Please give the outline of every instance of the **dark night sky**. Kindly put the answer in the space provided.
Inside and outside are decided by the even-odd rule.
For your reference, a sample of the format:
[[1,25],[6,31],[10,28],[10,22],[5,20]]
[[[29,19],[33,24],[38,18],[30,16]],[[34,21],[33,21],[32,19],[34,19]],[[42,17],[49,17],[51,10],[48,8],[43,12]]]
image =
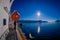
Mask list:
[[[58,0],[14,0],[14,1],[11,8],[11,12],[14,12],[12,11],[17,10],[20,14],[21,16],[20,20],[53,20],[60,19],[60,1]],[[41,15],[38,17],[37,16],[37,12],[39,11]]]

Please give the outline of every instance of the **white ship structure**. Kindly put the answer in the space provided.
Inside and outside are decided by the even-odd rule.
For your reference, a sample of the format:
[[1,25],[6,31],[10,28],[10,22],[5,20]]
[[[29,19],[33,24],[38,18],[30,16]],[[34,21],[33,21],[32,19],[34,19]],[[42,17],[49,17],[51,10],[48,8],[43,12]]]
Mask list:
[[[10,15],[10,11],[13,1],[16,1],[14,0],[0,0],[0,40],[6,40],[6,36],[7,36],[9,32],[9,28],[10,24],[9,26],[10,21],[9,23],[10,19],[9,21]],[[26,40],[26,39],[21,30],[18,29],[18,26],[16,31],[17,31],[18,40]],[[10,40],[9,38],[8,40]],[[11,40],[13,40],[12,38]],[[13,27],[13,26],[12,25],[12,27]]]

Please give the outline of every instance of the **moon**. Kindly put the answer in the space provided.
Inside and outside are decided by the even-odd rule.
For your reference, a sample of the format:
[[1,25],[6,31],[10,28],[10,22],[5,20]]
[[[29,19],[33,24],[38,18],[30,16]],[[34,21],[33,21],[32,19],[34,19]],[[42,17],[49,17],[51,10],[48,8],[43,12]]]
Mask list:
[[40,16],[41,15],[39,11],[37,12],[37,16]]

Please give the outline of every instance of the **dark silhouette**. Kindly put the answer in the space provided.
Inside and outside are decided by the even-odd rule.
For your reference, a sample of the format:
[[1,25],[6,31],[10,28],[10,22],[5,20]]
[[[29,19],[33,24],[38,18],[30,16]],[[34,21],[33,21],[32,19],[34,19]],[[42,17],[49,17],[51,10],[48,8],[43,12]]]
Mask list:
[[16,21],[14,21],[14,28],[16,31]]
[[60,22],[60,20],[56,20],[55,22]]

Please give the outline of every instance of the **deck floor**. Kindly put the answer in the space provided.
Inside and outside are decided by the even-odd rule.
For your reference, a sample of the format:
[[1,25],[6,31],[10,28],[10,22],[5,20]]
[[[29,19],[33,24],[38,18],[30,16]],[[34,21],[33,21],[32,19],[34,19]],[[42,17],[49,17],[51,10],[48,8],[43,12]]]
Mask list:
[[17,34],[16,30],[15,30],[11,28],[9,31],[8,36],[7,34],[6,40],[18,40],[17,35]]

